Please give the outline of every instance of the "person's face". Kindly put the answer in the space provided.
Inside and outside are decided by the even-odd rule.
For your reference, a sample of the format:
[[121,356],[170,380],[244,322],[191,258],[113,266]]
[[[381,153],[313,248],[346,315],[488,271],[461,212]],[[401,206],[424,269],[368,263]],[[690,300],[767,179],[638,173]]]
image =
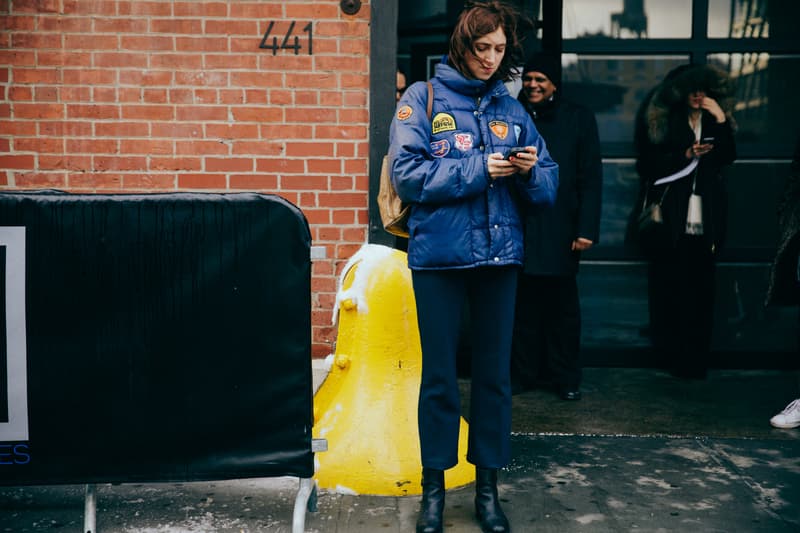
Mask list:
[[694,111],[701,110],[703,101],[706,95],[703,90],[696,90],[689,93],[687,97],[687,103],[690,110]]
[[466,64],[470,74],[476,79],[486,81],[490,79],[497,71],[503,59],[506,49],[506,37],[502,27],[498,27],[498,29],[477,39],[473,44],[473,51],[466,59]]
[[524,74],[522,81],[522,87],[527,101],[534,106],[539,105],[549,100],[556,90],[555,84],[543,73],[536,71],[531,71]]
[[397,72],[396,81],[396,99],[398,102],[407,88],[406,83],[407,83],[405,75],[401,72]]

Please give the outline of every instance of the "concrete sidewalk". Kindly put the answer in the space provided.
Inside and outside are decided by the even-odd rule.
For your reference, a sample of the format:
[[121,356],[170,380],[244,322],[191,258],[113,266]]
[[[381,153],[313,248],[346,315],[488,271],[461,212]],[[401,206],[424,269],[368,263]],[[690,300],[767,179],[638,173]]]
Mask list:
[[[775,371],[713,371],[706,382],[682,382],[653,369],[597,369],[586,369],[584,400],[563,403],[547,390],[538,390],[514,397],[513,461],[499,476],[501,495],[514,532],[725,531],[800,532],[800,430],[778,430],[770,427],[767,419],[796,395],[796,373]],[[290,477],[216,482],[98,485],[98,533],[226,532],[289,532],[298,481]],[[321,490],[317,512],[306,514],[306,532],[413,532],[419,497],[347,496]],[[83,486],[0,488],[0,532],[80,532],[83,524]],[[472,485],[447,492],[445,532],[480,532],[473,518]]]

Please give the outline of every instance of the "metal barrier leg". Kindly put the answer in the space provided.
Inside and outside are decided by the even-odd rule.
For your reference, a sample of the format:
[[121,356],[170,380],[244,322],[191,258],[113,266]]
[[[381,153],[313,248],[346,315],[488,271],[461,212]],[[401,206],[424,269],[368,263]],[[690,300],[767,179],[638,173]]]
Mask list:
[[305,528],[305,516],[307,504],[315,486],[315,481],[311,478],[300,478],[300,484],[294,507],[292,533],[303,533]]
[[84,520],[84,533],[96,533],[96,484],[85,484],[85,497]]

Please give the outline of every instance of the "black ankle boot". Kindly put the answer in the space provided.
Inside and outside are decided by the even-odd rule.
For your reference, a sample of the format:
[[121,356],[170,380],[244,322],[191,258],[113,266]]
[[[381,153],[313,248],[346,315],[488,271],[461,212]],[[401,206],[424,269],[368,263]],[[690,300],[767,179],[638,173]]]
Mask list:
[[443,521],[442,519],[444,507],[445,494],[444,471],[427,468],[423,468],[422,473],[422,486],[423,490],[420,511],[416,526],[416,533],[441,533],[443,530]]
[[508,520],[500,506],[497,489],[497,470],[476,467],[476,492],[475,503],[476,515],[481,528],[484,533],[510,533],[510,526]]

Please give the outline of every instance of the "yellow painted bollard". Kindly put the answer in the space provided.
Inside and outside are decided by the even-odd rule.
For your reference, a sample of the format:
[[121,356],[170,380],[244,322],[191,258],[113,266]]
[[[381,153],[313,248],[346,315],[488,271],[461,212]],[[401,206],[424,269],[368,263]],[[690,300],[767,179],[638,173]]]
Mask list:
[[[342,493],[399,496],[421,493],[421,464],[417,420],[417,409],[421,370],[421,352],[414,295],[405,253],[385,246],[368,244],[362,247],[350,260],[343,271],[337,301],[339,323],[336,350],[329,374],[315,395],[315,415],[314,436],[328,440],[328,451],[315,455],[318,464],[316,478],[320,487]],[[466,462],[467,424],[462,417],[460,427],[458,465],[446,472],[445,481],[448,488],[465,485],[475,480],[474,467]]]

